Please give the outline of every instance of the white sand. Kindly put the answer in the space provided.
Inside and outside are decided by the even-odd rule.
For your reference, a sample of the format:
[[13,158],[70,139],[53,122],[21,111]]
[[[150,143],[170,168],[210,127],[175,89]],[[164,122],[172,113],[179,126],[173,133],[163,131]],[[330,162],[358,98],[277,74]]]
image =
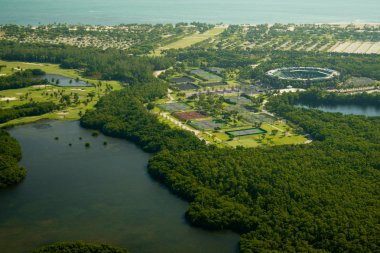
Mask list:
[[1,99],[0,97],[0,101],[14,101],[18,99],[15,97],[2,97]]
[[33,65],[40,66],[44,66],[44,64],[36,63],[24,62],[24,64]]
[[160,75],[166,71],[167,70],[156,70],[158,71],[154,71],[153,74],[155,77],[159,77]]
[[70,113],[67,112],[58,112],[57,115],[66,115]]
[[305,91],[305,89],[299,88],[289,88],[285,89],[281,89],[279,90],[280,92],[280,94],[285,93],[292,92]]
[[35,85],[31,87],[35,88],[46,88],[52,86],[50,85]]

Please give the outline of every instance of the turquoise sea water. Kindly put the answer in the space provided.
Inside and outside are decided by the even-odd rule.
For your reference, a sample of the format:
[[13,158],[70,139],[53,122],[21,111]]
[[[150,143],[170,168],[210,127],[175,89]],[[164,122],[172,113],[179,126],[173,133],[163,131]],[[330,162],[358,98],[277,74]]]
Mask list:
[[97,24],[108,25],[124,23],[169,23],[197,21],[212,23],[244,24],[271,23],[315,23],[350,22],[380,23],[380,0],[320,0],[316,1],[304,0],[197,0],[190,1],[186,0],[67,0],[0,0],[0,24],[14,23],[19,24],[43,24],[52,23]]

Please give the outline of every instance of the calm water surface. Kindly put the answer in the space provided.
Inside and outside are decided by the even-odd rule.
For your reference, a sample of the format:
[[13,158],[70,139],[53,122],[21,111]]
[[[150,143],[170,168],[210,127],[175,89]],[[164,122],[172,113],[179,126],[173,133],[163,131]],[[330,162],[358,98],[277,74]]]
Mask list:
[[55,84],[57,80],[59,80],[59,84],[58,82],[57,86],[66,87],[91,87],[92,85],[85,82],[81,80],[78,80],[78,81],[75,79],[63,76],[54,74],[44,74],[46,75],[39,76],[39,78],[46,79],[50,82],[54,84]]
[[[80,128],[78,122],[69,122],[50,121],[42,123],[20,126],[14,128],[9,132],[20,141],[23,149],[23,158],[21,162],[28,170],[26,179],[19,185],[14,188],[0,191],[0,253],[22,253],[46,243],[64,240],[80,240],[109,243],[127,248],[133,253],[164,252],[182,252],[187,253],[205,252],[210,253],[237,252],[239,236],[231,232],[209,232],[189,226],[184,219],[184,213],[188,204],[169,193],[166,189],[149,177],[146,167],[150,155],[142,151],[134,145],[126,141],[103,136],[91,137],[91,131]],[[91,147],[86,149],[83,144],[90,141]],[[107,146],[102,145],[104,141],[108,142]],[[59,136],[59,140],[53,139]]]
[[317,109],[326,112],[333,112],[331,113],[339,112],[346,115],[351,114],[357,115],[374,116],[380,116],[380,107],[370,106],[350,105],[334,105],[336,106],[328,105],[322,105],[314,107],[311,107],[303,105],[299,105],[300,107]]
[[126,23],[172,23],[197,21],[211,23],[217,23],[221,22],[233,24],[252,23],[250,24],[265,23],[318,23],[341,22],[361,22],[380,23],[380,0],[320,0],[316,1],[304,0],[196,0],[104,0],[0,0],[0,24],[12,23],[19,24],[44,24],[57,22],[62,23],[100,24],[107,25]]

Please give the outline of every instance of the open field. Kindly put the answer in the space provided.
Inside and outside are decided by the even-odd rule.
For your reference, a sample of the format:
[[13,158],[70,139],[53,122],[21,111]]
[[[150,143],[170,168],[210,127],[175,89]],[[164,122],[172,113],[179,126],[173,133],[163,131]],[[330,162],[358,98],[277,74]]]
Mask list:
[[[222,140],[225,145],[234,147],[238,146],[251,147],[256,147],[262,145],[279,145],[302,144],[307,143],[308,140],[305,136],[296,134],[294,132],[291,128],[284,123],[277,122],[272,124],[271,123],[263,122],[260,128],[267,132],[254,135],[250,135],[236,137],[231,140],[231,137],[225,132],[221,132],[214,135]],[[243,128],[233,129],[235,130],[229,130],[230,132],[243,130],[247,127]]]
[[224,31],[226,27],[216,27],[214,28],[209,30],[203,33],[196,33],[185,37],[167,45],[160,47],[156,49],[154,54],[156,55],[160,55],[162,51],[170,49],[177,49],[189,47],[195,44],[212,38],[218,35]]

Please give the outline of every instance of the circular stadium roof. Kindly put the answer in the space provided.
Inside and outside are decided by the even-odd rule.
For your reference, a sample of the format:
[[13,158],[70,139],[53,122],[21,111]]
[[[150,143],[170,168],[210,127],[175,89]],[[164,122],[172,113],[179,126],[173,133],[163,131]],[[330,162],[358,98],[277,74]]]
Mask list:
[[318,81],[329,80],[334,78],[340,75],[338,71],[333,70],[325,68],[311,67],[289,67],[285,68],[281,68],[268,71],[267,74],[269,76],[276,77],[283,80],[304,81],[310,80],[311,81]]

